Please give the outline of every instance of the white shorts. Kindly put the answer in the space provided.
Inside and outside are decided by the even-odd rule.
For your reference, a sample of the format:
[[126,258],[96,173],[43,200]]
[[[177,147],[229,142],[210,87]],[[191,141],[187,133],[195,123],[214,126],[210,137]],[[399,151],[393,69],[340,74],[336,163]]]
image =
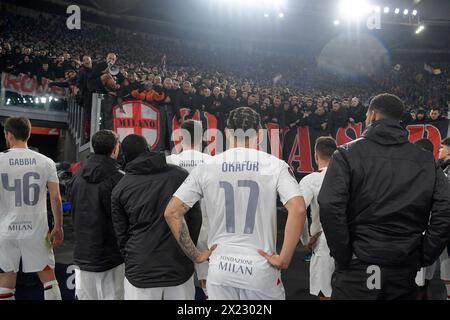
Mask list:
[[18,240],[0,239],[0,269],[4,272],[13,272],[17,273],[19,270],[20,262],[22,259],[22,271],[25,273],[33,273],[55,268],[55,260],[52,246],[46,233],[46,235],[39,238],[31,238]]
[[195,264],[195,269],[198,281],[199,280],[205,280],[207,279],[209,264],[208,262],[204,262],[200,264]]
[[178,286],[169,287],[149,288],[138,288],[134,286],[125,278],[124,282],[125,300],[195,300],[195,295],[194,278],[193,276],[184,283]]
[[448,248],[446,247],[440,257],[440,278],[445,281],[450,281],[450,258],[448,254]]
[[267,291],[262,291],[248,290],[244,289],[225,286],[211,284],[207,282],[208,299],[211,300],[285,300],[285,291],[283,285],[279,285],[277,290]]
[[326,239],[323,232],[319,237],[315,245],[313,250],[313,254],[310,263],[310,294],[315,296],[319,296],[320,292],[326,297],[331,297],[332,289],[331,284],[331,280],[335,267],[335,263],[333,258],[331,257],[329,249],[326,242]]
[[433,279],[438,263],[440,263],[440,278],[445,281],[450,281],[450,257],[449,259],[447,248],[445,248],[439,258],[431,265],[427,267],[420,269],[417,274],[415,281],[418,286],[425,286],[425,280],[429,280]]
[[78,300],[124,300],[124,274],[125,270],[124,263],[114,268],[104,272],[94,272],[84,271],[77,268],[75,270],[75,294]]

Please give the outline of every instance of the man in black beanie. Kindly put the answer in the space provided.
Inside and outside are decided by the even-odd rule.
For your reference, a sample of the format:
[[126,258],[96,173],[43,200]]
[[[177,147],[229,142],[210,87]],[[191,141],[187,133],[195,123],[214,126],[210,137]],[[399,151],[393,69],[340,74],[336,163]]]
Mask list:
[[[164,154],[151,152],[144,137],[137,135],[129,135],[122,141],[122,149],[126,164],[125,169],[126,174],[112,192],[112,211],[113,223],[120,250],[125,260],[125,300],[193,300],[195,296],[195,289],[193,280],[194,264],[184,253],[173,236],[164,218],[164,211],[173,194],[188,176],[187,171],[176,166],[168,165]],[[191,236],[197,241],[202,221],[200,209],[198,203],[187,213],[187,223]]]

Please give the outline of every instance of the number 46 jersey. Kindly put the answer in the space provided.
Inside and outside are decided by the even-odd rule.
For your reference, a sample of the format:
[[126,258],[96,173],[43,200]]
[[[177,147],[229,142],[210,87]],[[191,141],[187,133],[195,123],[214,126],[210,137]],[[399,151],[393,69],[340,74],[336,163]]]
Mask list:
[[36,237],[45,237],[48,231],[47,206],[47,182],[58,182],[55,163],[50,159],[43,155],[28,149],[20,148],[13,148],[5,152],[0,154],[0,239],[24,239]]
[[290,199],[296,196],[300,196],[299,186],[294,177],[290,174],[288,165],[283,161],[264,152],[253,149],[243,148],[233,148],[211,158],[204,163],[195,168],[174,195],[190,207],[202,198],[205,205],[209,220],[208,245],[218,244],[210,259],[210,271],[207,279],[213,284],[223,285],[252,290],[268,290],[279,281],[279,272],[270,266],[266,260],[256,252],[259,248],[270,254],[276,254],[277,214],[276,200],[278,194],[283,205]]

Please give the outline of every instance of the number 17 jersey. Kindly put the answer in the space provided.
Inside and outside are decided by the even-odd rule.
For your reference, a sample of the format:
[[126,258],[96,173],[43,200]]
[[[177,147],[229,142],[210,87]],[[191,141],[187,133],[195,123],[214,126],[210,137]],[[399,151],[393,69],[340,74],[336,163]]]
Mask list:
[[13,148],[3,153],[0,153],[0,239],[24,239],[36,237],[44,237],[48,231],[47,206],[47,182],[53,182],[58,183],[57,173],[55,163],[50,159],[43,155],[28,149],[22,148]]
[[264,152],[253,149],[243,148],[233,148],[212,158],[195,168],[174,195],[189,206],[193,206],[197,201],[203,198],[209,220],[208,245],[218,244],[210,259],[210,271],[207,279],[213,284],[223,285],[252,290],[269,290],[279,276],[279,272],[270,266],[266,260],[256,252],[259,248],[270,254],[276,254],[277,216],[277,210],[276,203],[278,194],[283,205],[290,199],[296,196],[300,196],[300,189],[294,177],[290,174],[288,165],[283,161]]

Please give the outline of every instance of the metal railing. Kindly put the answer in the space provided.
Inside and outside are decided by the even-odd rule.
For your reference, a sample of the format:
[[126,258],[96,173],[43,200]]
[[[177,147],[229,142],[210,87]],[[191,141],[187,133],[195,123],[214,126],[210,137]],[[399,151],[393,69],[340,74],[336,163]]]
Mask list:
[[81,160],[83,158],[83,154],[92,152],[92,148],[90,142],[92,135],[100,129],[100,123],[101,119],[100,115],[101,107],[101,102],[103,98],[103,95],[95,93],[92,96],[91,119],[89,126],[89,137],[87,130],[85,109],[76,102],[74,98],[69,98],[68,105],[68,128],[74,140],[76,147],[77,160]]

